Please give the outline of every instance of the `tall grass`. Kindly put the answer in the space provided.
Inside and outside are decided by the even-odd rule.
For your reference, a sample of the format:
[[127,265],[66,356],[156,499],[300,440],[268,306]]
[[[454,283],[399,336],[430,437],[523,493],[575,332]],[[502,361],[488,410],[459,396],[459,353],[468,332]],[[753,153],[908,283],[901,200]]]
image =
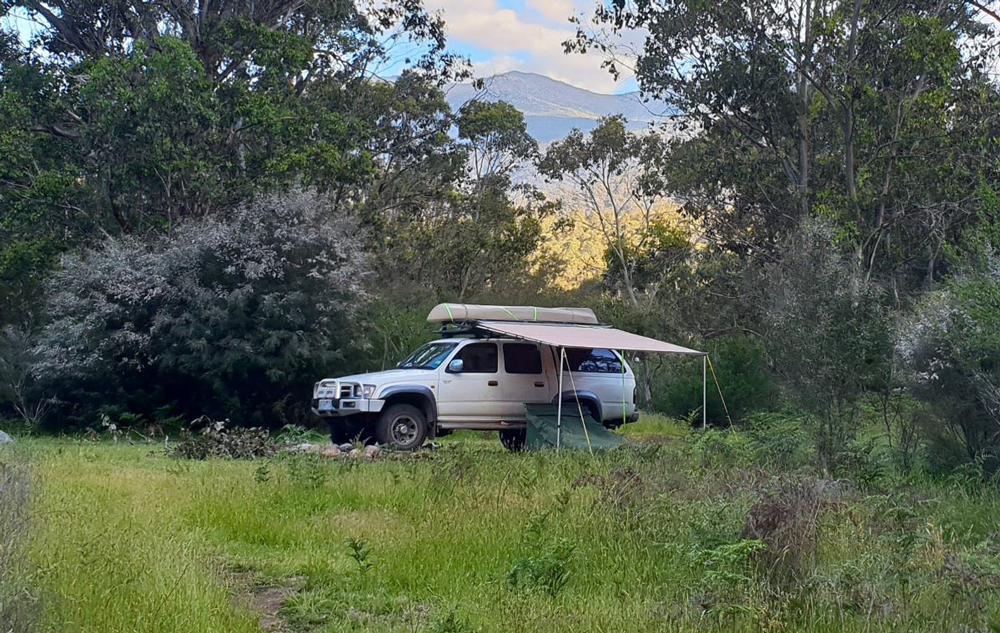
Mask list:
[[11,447],[0,447],[0,633],[25,633],[32,630],[37,614],[37,596],[32,586],[31,567],[26,557],[26,546],[29,534],[30,470]]
[[[900,631],[987,630],[1000,624],[999,501],[995,490],[955,483],[891,481],[862,489],[848,481],[828,479],[808,464],[776,451],[761,437],[729,441],[682,433],[671,422],[653,420],[642,431],[662,428],[671,438],[592,457],[582,452],[506,454],[497,444],[465,435],[443,442],[440,450],[369,461],[326,462],[312,456],[287,456],[251,462],[180,462],[140,447],[41,443],[42,509],[50,515],[33,549],[49,597],[42,622],[48,630],[125,631],[255,631],[257,617],[228,596],[246,589],[226,580],[235,572],[261,586],[295,586],[279,614],[289,631],[383,631],[896,630]],[[718,445],[759,456],[732,459]]]
[[41,460],[38,471],[45,491],[39,500],[40,525],[33,543],[33,554],[42,572],[39,581],[47,597],[40,625],[45,631],[129,632],[259,632],[255,616],[232,602],[221,562],[216,561],[197,533],[187,528],[179,516],[194,488],[210,483],[210,472],[178,469],[176,461],[164,457],[148,458],[149,448],[58,444]]

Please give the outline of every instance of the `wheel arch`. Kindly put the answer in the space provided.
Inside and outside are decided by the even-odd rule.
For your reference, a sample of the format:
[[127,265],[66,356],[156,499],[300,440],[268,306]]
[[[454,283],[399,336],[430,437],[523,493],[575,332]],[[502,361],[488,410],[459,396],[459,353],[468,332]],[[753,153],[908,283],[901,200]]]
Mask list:
[[596,422],[603,422],[603,407],[600,399],[598,395],[591,391],[582,390],[573,392],[572,390],[563,392],[552,399],[552,404],[557,404],[561,399],[563,403],[574,403],[579,401],[580,405],[586,408],[592,408],[593,412],[596,412]]
[[423,412],[428,423],[433,425],[437,420],[437,413],[436,400],[430,388],[422,385],[392,385],[381,392],[379,398],[385,401],[384,410],[395,404],[408,404],[416,407]]

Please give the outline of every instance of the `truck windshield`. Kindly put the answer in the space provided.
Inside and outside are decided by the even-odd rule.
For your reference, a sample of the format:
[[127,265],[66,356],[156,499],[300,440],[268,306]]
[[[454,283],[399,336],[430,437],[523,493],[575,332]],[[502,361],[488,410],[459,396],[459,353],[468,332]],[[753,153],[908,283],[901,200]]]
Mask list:
[[453,350],[457,343],[449,342],[434,342],[425,344],[419,348],[397,366],[400,368],[407,369],[435,369],[440,366],[447,356]]

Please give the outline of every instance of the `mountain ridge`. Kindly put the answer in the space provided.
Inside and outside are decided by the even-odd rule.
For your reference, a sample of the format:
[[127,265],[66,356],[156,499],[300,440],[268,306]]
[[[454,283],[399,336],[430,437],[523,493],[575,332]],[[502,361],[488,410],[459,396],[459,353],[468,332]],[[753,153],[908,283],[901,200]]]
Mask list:
[[673,114],[674,110],[662,102],[643,99],[639,91],[617,94],[604,94],[577,87],[553,78],[535,73],[514,70],[483,79],[485,88],[477,90],[471,82],[452,84],[446,90],[446,98],[452,109],[457,111],[464,103],[474,99],[509,102],[524,114],[529,134],[539,142],[544,144],[563,138],[574,128],[586,132],[595,128],[602,117],[622,115],[626,118],[628,129],[645,130],[653,123],[663,121],[665,116]]

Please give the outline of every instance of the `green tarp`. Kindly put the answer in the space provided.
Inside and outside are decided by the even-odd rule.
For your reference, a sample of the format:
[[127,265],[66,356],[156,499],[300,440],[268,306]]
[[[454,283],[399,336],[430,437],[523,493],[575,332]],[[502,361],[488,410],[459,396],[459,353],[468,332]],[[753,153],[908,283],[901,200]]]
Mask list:
[[[624,438],[607,429],[584,411],[586,426],[585,432],[576,403],[563,403],[560,448],[588,450],[588,434],[590,447],[594,450],[606,450],[620,447],[624,442]],[[555,448],[557,440],[557,427],[558,407],[554,404],[526,404],[527,420],[526,443],[527,449]]]

